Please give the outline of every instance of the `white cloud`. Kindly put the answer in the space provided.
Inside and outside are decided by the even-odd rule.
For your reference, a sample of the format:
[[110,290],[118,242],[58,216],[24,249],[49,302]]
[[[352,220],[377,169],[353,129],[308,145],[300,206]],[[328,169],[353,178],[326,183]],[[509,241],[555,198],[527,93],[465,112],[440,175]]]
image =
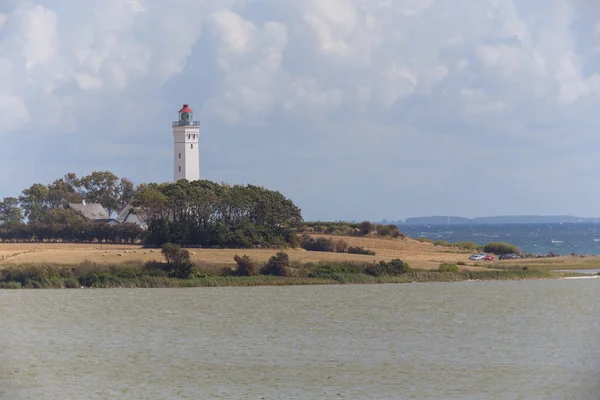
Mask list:
[[23,99],[13,95],[0,93],[0,131],[5,131],[7,132],[17,128],[22,125],[27,123],[29,119],[29,113]]
[[266,115],[274,109],[281,90],[279,74],[282,66],[283,54],[288,42],[287,27],[283,24],[275,22],[267,22],[261,28],[255,25],[229,10],[222,10],[208,16],[213,33],[219,42],[218,49],[218,65],[223,74],[223,88],[220,95],[209,103],[209,108],[229,122],[234,123],[239,122],[246,118],[252,118]]
[[381,101],[384,107],[388,108],[395,104],[400,99],[405,98],[413,94],[418,84],[418,79],[412,71],[403,66],[399,66],[394,62],[383,74],[384,79],[381,82],[381,86],[379,89],[381,96]]
[[399,2],[401,11],[405,16],[409,17],[413,17],[417,16],[424,11],[433,5],[433,0],[403,0]]
[[324,89],[320,88],[318,83],[313,78],[300,78],[290,84],[290,92],[283,104],[283,110],[302,115],[306,113],[322,112],[337,108],[343,103],[343,93],[338,89]]
[[[351,0],[312,0],[304,17],[306,21],[314,30],[318,38],[320,50],[326,54],[330,54],[343,56],[353,51],[349,42],[349,36],[358,24],[358,14]],[[371,17],[368,21],[371,26],[375,24]]]

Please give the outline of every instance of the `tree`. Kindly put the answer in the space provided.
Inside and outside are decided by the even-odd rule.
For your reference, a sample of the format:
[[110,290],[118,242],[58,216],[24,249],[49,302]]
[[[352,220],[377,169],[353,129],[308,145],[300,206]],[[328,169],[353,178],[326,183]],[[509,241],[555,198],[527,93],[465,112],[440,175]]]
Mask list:
[[134,187],[132,182],[125,178],[118,178],[114,173],[107,171],[95,171],[90,174],[81,178],[77,182],[82,197],[87,201],[91,203],[100,203],[105,208],[109,215],[113,215],[122,209],[133,200],[134,194]]
[[174,270],[174,274],[177,278],[186,279],[191,277],[194,266],[190,259],[189,251],[171,243],[166,243],[162,248],[162,253],[166,260],[168,265]]
[[254,276],[259,274],[259,270],[256,264],[249,256],[245,255],[241,257],[239,255],[235,255],[234,260],[237,264],[238,268],[236,272],[236,276]]
[[51,225],[57,224],[64,225],[73,225],[84,222],[88,221],[81,213],[75,210],[68,208],[54,208],[52,209],[44,210],[40,216],[41,217],[37,220],[41,223]]
[[145,244],[161,245],[169,241],[180,244],[194,244],[235,248],[245,248],[263,245],[292,246],[297,243],[295,231],[302,223],[301,211],[289,200],[279,193],[250,185],[246,186],[238,185],[232,186],[206,181],[192,181],[181,180],[175,183],[151,184],[140,185],[136,191],[133,203],[137,213],[144,216],[148,226],[147,234],[144,240]]
[[125,208],[126,206],[131,204],[133,200],[135,192],[135,188],[133,183],[129,179],[125,178],[120,178],[117,192],[118,196],[117,203],[117,212],[119,212]]
[[23,190],[21,196],[19,196],[19,201],[26,217],[31,221],[35,221],[39,219],[44,211],[50,207],[49,196],[49,190],[47,186],[37,183],[28,188]]
[[0,204],[0,222],[11,225],[13,224],[20,223],[23,219],[23,214],[21,209],[19,206],[19,202],[17,198],[11,197],[5,197]]
[[66,203],[80,203],[82,199],[80,193],[78,193],[79,181],[77,178],[75,173],[66,173],[64,177],[56,180],[51,184],[48,185],[48,200],[50,208],[55,208],[66,205]]

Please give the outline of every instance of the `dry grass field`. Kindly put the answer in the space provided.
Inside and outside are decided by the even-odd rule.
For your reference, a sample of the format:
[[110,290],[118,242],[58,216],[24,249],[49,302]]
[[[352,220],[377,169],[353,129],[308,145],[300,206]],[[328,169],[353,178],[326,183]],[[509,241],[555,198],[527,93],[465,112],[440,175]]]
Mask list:
[[[308,262],[331,261],[365,261],[370,262],[383,260],[387,261],[397,258],[409,263],[413,268],[437,269],[441,263],[455,263],[462,261],[468,264],[460,268],[476,270],[492,266],[526,265],[548,269],[567,268],[592,268],[600,266],[600,257],[581,258],[575,257],[563,257],[547,259],[510,260],[488,264],[484,262],[473,262],[468,260],[470,252],[416,241],[411,239],[396,239],[345,237],[322,235],[311,235],[315,237],[326,237],[335,240],[343,239],[353,246],[360,246],[375,252],[375,256],[314,252],[297,249],[286,250],[292,261]],[[163,260],[159,250],[151,250],[132,245],[72,244],[53,243],[41,244],[20,244],[0,244],[0,267],[11,264],[36,263],[76,264],[86,261],[109,263],[118,263],[129,260],[144,261]],[[200,265],[220,267],[234,264],[233,257],[237,254],[241,255],[246,254],[258,262],[265,262],[279,250],[276,249],[190,249],[193,261]]]
[[497,261],[490,264],[490,267],[501,267],[528,266],[529,268],[543,270],[570,269],[600,269],[600,256],[588,256],[584,257],[578,256],[562,256],[560,257],[534,258],[513,260],[507,260]]

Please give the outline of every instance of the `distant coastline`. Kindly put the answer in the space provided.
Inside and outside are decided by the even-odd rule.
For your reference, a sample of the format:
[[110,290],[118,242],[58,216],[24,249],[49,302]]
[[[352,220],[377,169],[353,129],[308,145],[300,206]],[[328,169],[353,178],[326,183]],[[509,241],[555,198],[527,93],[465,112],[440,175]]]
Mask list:
[[435,216],[413,217],[404,220],[392,221],[382,221],[382,223],[390,223],[401,226],[404,225],[491,225],[514,224],[542,224],[565,223],[600,223],[600,217],[582,217],[563,215],[514,215],[512,216],[494,216],[469,218],[457,216]]

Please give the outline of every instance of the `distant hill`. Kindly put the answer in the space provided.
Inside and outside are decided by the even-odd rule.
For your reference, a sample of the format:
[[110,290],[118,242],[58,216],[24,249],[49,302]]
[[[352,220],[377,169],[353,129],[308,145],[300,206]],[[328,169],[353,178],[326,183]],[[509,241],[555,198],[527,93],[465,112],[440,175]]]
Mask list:
[[464,225],[473,223],[470,219],[462,217],[450,216],[431,216],[429,217],[421,217],[409,218],[404,221],[404,224],[417,225],[446,225],[450,224],[457,225]]
[[398,221],[390,222],[399,225],[475,225],[492,224],[496,225],[501,224],[535,224],[564,223],[596,223],[600,222],[600,218],[589,218],[570,216],[555,216],[517,215],[515,216],[495,216],[485,217],[467,218],[455,216],[432,216],[408,218],[403,221]]

